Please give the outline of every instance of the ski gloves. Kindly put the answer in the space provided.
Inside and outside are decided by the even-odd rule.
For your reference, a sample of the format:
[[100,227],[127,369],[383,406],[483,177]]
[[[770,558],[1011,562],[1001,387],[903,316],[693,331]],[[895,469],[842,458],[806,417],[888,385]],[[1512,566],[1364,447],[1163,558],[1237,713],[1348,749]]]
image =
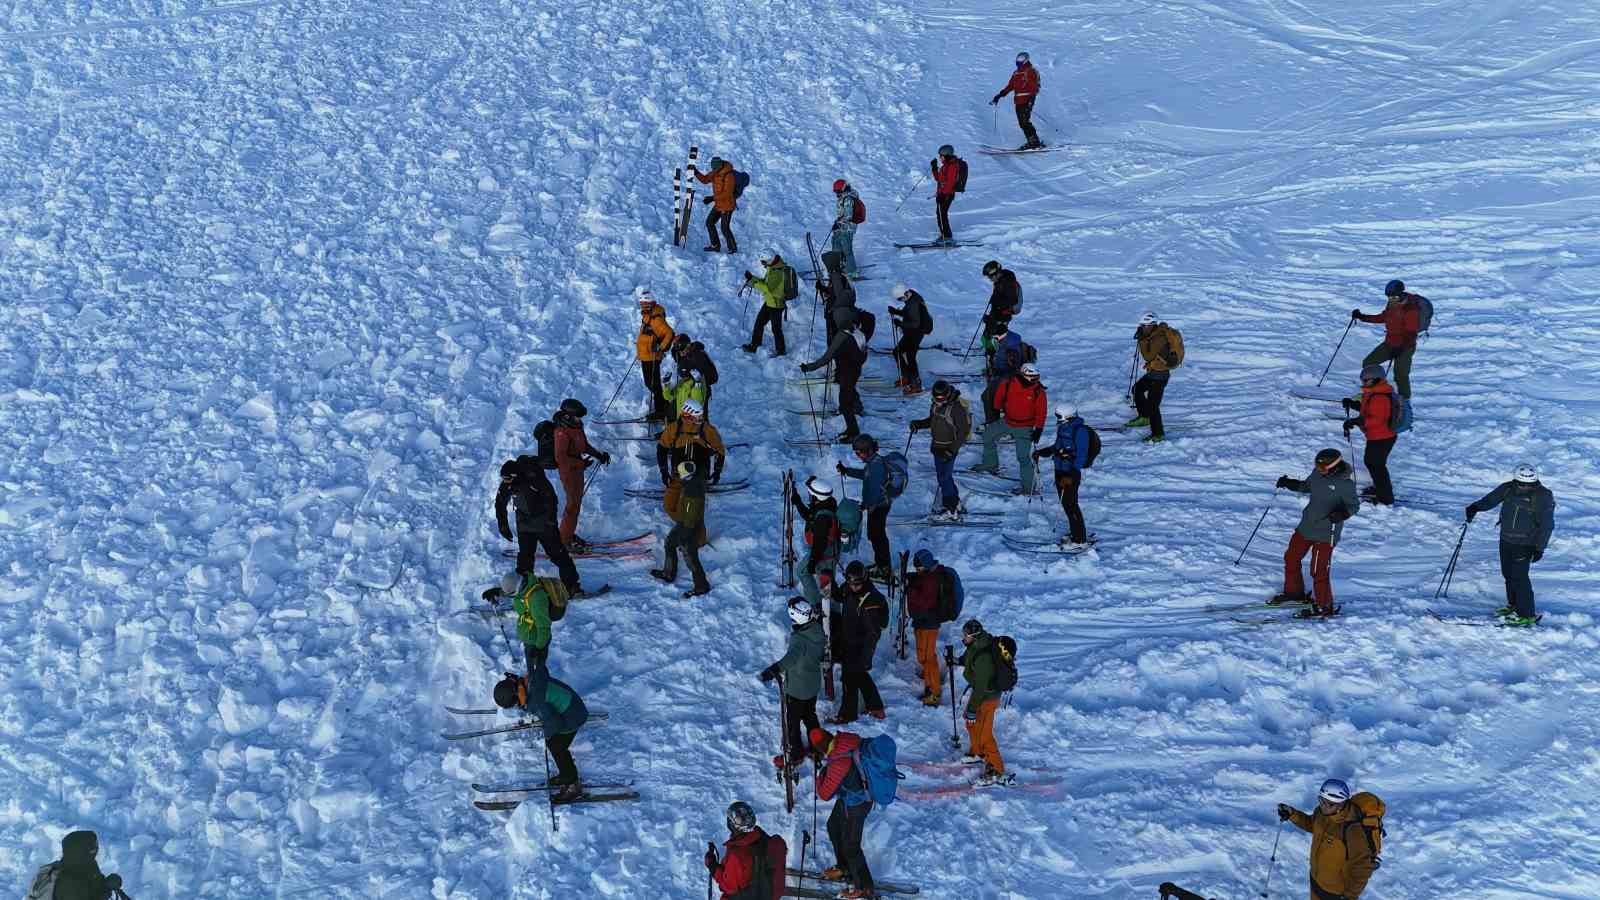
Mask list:
[[496,604],[498,600],[503,594],[502,590],[497,586],[484,590],[480,597],[491,604]]
[[1276,482],[1275,487],[1280,489],[1285,488],[1294,488],[1296,481],[1288,476],[1280,476]]
[[1345,436],[1349,438],[1351,430],[1359,424],[1360,420],[1357,418],[1350,418],[1344,420],[1342,425]]
[[1280,822],[1289,820],[1293,811],[1287,804],[1277,804],[1277,814]]
[[1003,94],[995,94],[991,101],[990,105],[997,105]]
[[759,672],[759,677],[763,683],[769,683],[778,676],[780,668],[776,663]]
[[1033,429],[1031,441],[1036,444],[1041,439],[1043,431],[1042,427]]
[[1479,510],[1477,508],[1475,504],[1468,504],[1465,509],[1465,515],[1466,521],[1470,523],[1475,517]]

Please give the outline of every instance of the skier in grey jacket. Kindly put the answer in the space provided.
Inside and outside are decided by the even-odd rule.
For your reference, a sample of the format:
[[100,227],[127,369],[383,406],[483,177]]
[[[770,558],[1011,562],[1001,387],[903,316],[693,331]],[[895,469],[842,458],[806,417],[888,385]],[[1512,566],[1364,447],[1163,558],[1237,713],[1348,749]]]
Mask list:
[[860,202],[858,192],[844,179],[836,179],[833,184],[833,190],[836,200],[834,221],[831,234],[831,250],[840,254],[843,272],[850,278],[858,278],[859,272],[853,249],[853,243],[858,224],[855,220],[857,204]]
[[[816,701],[821,684],[821,668],[825,641],[822,624],[812,601],[797,596],[788,600],[788,613],[792,627],[785,655],[759,674],[764,683],[781,674],[787,710],[785,723],[791,765],[798,765],[806,757],[802,736],[819,727],[815,711]],[[774,758],[774,764],[781,768],[784,764],[782,754]],[[803,733],[799,727],[803,722],[806,727]]]
[[1344,521],[1358,512],[1360,504],[1349,464],[1343,461],[1337,448],[1325,448],[1316,455],[1314,471],[1302,481],[1281,475],[1276,486],[1307,494],[1310,498],[1284,554],[1284,586],[1282,592],[1268,601],[1275,604],[1307,602],[1300,561],[1310,552],[1314,607],[1297,614],[1302,617],[1329,617],[1337,614],[1331,586],[1331,557],[1341,535]]
[[1513,480],[1503,483],[1478,500],[1466,507],[1466,519],[1470,523],[1477,513],[1500,506],[1500,563],[1506,588],[1507,604],[1498,611],[1508,625],[1529,626],[1536,621],[1533,591],[1529,574],[1530,564],[1541,559],[1553,532],[1555,503],[1552,492],[1540,483],[1536,470],[1530,463],[1516,467]]

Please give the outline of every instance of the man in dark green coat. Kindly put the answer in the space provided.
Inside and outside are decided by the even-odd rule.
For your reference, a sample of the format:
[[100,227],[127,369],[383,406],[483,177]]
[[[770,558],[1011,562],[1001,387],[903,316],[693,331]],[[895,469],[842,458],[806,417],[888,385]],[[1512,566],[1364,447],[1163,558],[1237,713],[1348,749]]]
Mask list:
[[[804,597],[796,596],[788,601],[788,615],[791,622],[791,630],[785,655],[760,673],[763,683],[781,675],[787,713],[784,724],[786,730],[790,764],[798,765],[806,756],[801,735],[821,726],[814,711],[821,684],[821,666],[825,640],[822,624],[814,605]],[[774,758],[775,765],[783,766],[782,755]],[[799,729],[802,721],[806,727],[805,733]]]
[[1000,650],[994,638],[985,631],[980,621],[973,617],[964,624],[962,638],[965,648],[959,662],[969,687],[969,696],[964,716],[971,746],[965,761],[985,763],[985,770],[976,783],[983,787],[1009,782],[994,734],[994,718],[1001,700],[1001,692],[995,688],[996,658]]
[[97,863],[98,837],[94,831],[81,830],[68,833],[62,840],[62,858],[40,869],[36,875],[27,897],[32,898],[36,896],[52,900],[104,900],[121,895],[122,880],[119,874],[102,875]]
[[1466,507],[1466,518],[1469,523],[1477,513],[1500,506],[1500,562],[1506,587],[1507,605],[1498,611],[1507,625],[1530,626],[1536,621],[1534,595],[1529,574],[1530,564],[1541,559],[1553,531],[1555,502],[1551,491],[1540,483],[1536,470],[1530,463],[1517,466],[1513,480],[1501,484],[1482,498]]

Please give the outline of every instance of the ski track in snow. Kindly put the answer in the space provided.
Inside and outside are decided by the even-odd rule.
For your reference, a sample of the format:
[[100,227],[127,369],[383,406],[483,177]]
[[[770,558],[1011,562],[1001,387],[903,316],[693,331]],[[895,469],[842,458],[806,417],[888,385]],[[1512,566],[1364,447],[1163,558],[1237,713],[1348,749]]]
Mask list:
[[[963,570],[970,614],[1019,640],[1022,686],[996,723],[1007,762],[1058,787],[900,802],[870,818],[866,849],[878,877],[923,883],[925,896],[1118,898],[1150,895],[1164,879],[1216,897],[1259,893],[1280,800],[1306,808],[1323,776],[1346,775],[1388,801],[1386,853],[1370,897],[1600,895],[1600,856],[1579,829],[1599,771],[1591,585],[1600,545],[1594,249],[1600,16],[1584,4],[1294,2],[1081,4],[1047,17],[1023,2],[940,6],[775,3],[313,4],[304,0],[210,5],[95,0],[15,9],[0,36],[0,164],[0,321],[0,592],[0,787],[0,876],[22,883],[74,826],[101,832],[101,862],[144,896],[559,897],[701,895],[703,842],[722,839],[725,804],[742,797],[798,851],[808,803],[788,817],[766,760],[776,748],[776,697],[753,674],[783,652],[776,482],[784,468],[829,473],[842,452],[785,446],[812,433],[792,364],[821,348],[803,304],[791,314],[789,359],[747,358],[739,274],[768,245],[804,263],[803,230],[826,233],[831,178],[850,177],[871,207],[856,250],[881,266],[859,295],[882,319],[888,285],[902,279],[929,298],[943,344],[964,346],[988,292],[978,267],[992,256],[1018,272],[1028,300],[1016,328],[1038,347],[1052,401],[1070,397],[1102,430],[1123,420],[1131,324],[1148,308],[1183,330],[1189,357],[1166,392],[1167,444],[1112,431],[1082,493],[1096,549],[1066,562],[1012,552],[989,529],[891,529],[896,549],[926,545]],[[579,560],[586,584],[616,586],[559,624],[551,667],[613,717],[582,732],[579,767],[638,778],[641,802],[562,811],[556,834],[540,802],[503,817],[470,808],[468,783],[544,774],[539,744],[523,736],[447,746],[445,703],[480,706],[509,658],[496,626],[464,611],[507,566],[493,522],[494,469],[563,395],[599,411],[629,362],[635,284],[650,283],[676,327],[706,341],[723,373],[711,410],[752,490],[712,500],[711,596],[690,602],[648,580],[644,561]],[[1340,621],[1243,625],[1288,613],[1213,610],[1273,593],[1299,504],[1281,492],[1240,565],[1233,565],[1279,474],[1303,475],[1317,447],[1343,445],[1332,405],[1287,395],[1316,381],[1353,306],[1376,311],[1390,276],[1433,298],[1439,315],[1413,369],[1418,423],[1390,459],[1403,507],[1361,511],[1334,557]],[[1423,612],[1483,613],[1502,602],[1491,515],[1471,527],[1448,601],[1432,597],[1470,503],[1524,459],[1536,460],[1558,498],[1557,535],[1533,575],[1545,621],[1533,633],[1450,626]],[[670,173],[691,141],[751,172],[733,259],[699,254],[700,208],[685,251],[670,247]],[[658,503],[622,494],[655,481],[653,461],[613,438],[639,429],[591,426],[590,439],[618,457],[587,496],[582,533],[601,537],[663,527]],[[972,162],[972,183],[952,211],[956,234],[988,245],[941,254],[896,253],[890,242],[930,234],[926,184],[893,208],[945,140]],[[949,758],[950,710],[918,707],[914,663],[893,660],[886,635],[875,670],[904,760]],[[1016,49],[1029,49],[1045,80],[1037,121],[1067,153],[985,158],[974,146],[1018,141],[1008,102],[986,108]],[[1004,529],[1042,539],[1064,529],[1049,488],[1035,501],[968,494],[971,508],[1005,511]],[[1357,323],[1324,386],[1346,388],[1382,330]],[[921,436],[899,515],[927,508],[933,474]],[[1305,838],[1289,831],[1274,889],[1301,891]],[[926,396],[865,426],[897,450]],[[643,408],[636,370],[608,418]],[[923,370],[958,370],[957,358],[930,352]],[[942,774],[913,771],[908,789],[939,785]]]

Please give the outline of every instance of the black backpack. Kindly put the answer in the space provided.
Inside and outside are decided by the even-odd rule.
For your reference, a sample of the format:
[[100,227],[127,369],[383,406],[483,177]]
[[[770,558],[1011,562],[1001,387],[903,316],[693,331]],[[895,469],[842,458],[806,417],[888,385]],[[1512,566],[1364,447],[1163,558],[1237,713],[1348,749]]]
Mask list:
[[785,857],[787,853],[786,843],[781,836],[768,834],[751,845],[752,857],[751,877],[745,888],[735,893],[727,895],[732,900],[779,900],[778,896],[772,893],[778,876],[773,870],[769,854],[769,843],[775,840],[785,845]]
[[958,171],[954,191],[958,193],[965,191],[967,185],[968,173],[968,164],[964,159],[956,158],[956,163],[958,167]]
[[799,278],[796,270],[793,266],[783,265],[784,285],[782,298],[785,303],[797,299],[799,295]]
[[735,170],[734,175],[734,197],[736,200],[742,197],[751,180],[750,175],[746,172]]
[[1091,467],[1100,454],[1103,445],[1100,437],[1097,431],[1085,423],[1084,427],[1089,437],[1087,453],[1084,468]]
[[875,330],[875,316],[867,310],[857,308],[857,314],[856,323],[864,338],[870,342]]
[[540,467],[547,470],[557,468],[554,443],[555,430],[556,426],[551,420],[544,420],[535,426],[533,433],[537,445],[536,458]]
[[[991,647],[991,652],[994,663],[993,689],[998,693],[1004,693],[1015,689],[1018,683],[1018,672],[1014,662],[1005,660],[1000,652],[997,643]],[[1000,639],[995,637],[996,642]]]
[[934,331],[934,320],[925,302],[918,301],[921,305],[922,317],[922,321],[921,332],[924,336],[929,335]]
[[1021,363],[1033,363],[1037,361],[1038,355],[1036,348],[1032,345],[1026,342],[1021,342]]

